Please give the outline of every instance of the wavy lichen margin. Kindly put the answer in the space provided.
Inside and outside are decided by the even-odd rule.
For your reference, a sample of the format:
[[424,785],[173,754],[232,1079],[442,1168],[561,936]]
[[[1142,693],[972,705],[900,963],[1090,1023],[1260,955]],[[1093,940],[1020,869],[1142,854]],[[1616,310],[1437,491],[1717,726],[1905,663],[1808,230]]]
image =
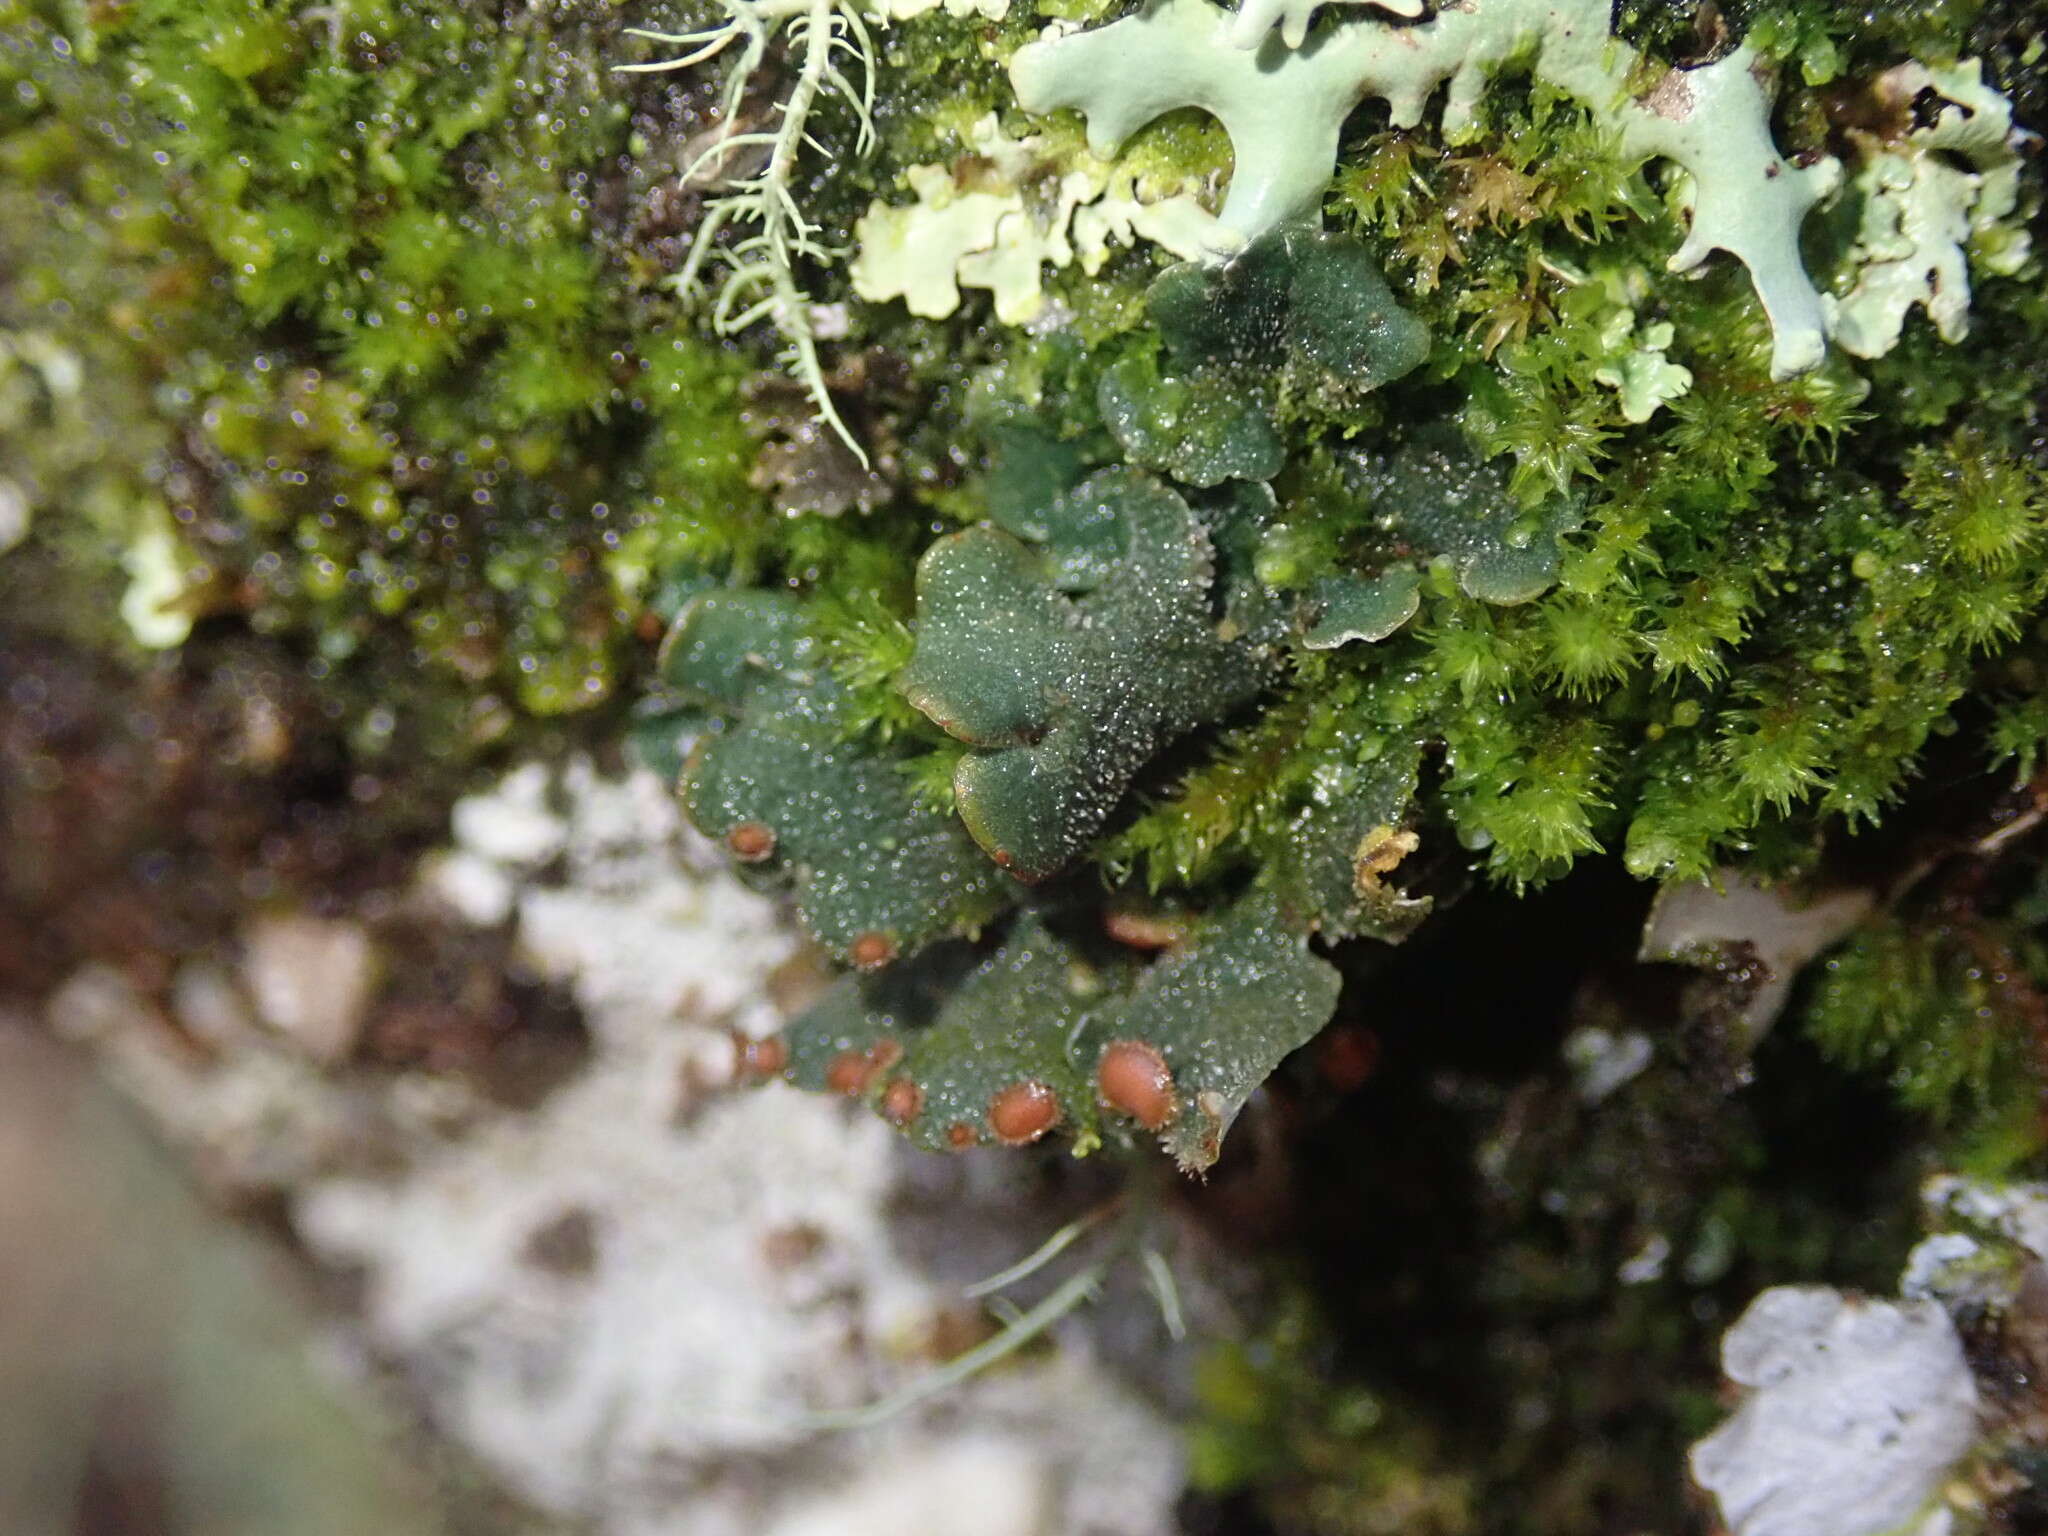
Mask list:
[[1293,7],[1279,31],[1270,5],[1228,13],[1205,0],[1155,0],[1138,14],[1094,30],[1041,37],[1014,55],[1010,74],[1021,105],[1034,114],[1076,108],[1087,116],[1091,150],[1106,157],[1145,124],[1176,108],[1195,106],[1219,118],[1232,141],[1236,167],[1220,217],[1223,226],[1247,240],[1315,210],[1335,170],[1342,124],[1368,95],[1386,100],[1395,127],[1413,127],[1438,86],[1449,83],[1442,130],[1453,142],[1473,134],[1475,109],[1493,73],[1511,60],[1528,59],[1536,78],[1582,102],[1616,134],[1624,155],[1672,160],[1693,183],[1692,229],[1668,265],[1676,273],[1694,270],[1716,249],[1733,254],[1747,269],[1773,329],[1772,375],[1785,378],[1818,366],[1826,351],[1826,315],[1798,250],[1804,216],[1841,178],[1832,158],[1797,168],[1779,154],[1769,132],[1769,105],[1756,54],[1744,47],[1701,69],[1667,71],[1644,95],[1633,90],[1639,56],[1609,33],[1607,0],[1485,0],[1409,27],[1364,17],[1309,33],[1304,18],[1314,7]]

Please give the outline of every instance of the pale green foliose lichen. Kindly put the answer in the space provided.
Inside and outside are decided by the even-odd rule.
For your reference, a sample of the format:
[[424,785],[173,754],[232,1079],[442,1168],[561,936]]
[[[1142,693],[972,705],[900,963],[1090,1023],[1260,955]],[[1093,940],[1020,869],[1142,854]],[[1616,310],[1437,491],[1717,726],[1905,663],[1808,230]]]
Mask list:
[[1189,187],[1141,186],[1133,169],[1083,151],[1062,155],[1044,135],[1009,138],[991,113],[968,132],[969,169],[960,171],[934,164],[911,166],[902,178],[918,201],[896,206],[877,200],[854,227],[858,249],[849,272],[856,295],[875,303],[902,297],[912,314],[938,320],[954,313],[962,285],[991,291],[997,320],[1007,325],[1027,325],[1045,308],[1042,267],[1065,268],[1077,261],[1093,277],[1108,258],[1112,241],[1128,245],[1141,238],[1188,259],[1234,249],[1237,243]]
[[[1277,24],[1289,49],[1301,47],[1316,13],[1327,0],[1244,0],[1238,10],[1234,36],[1241,47],[1256,47]],[[1420,0],[1336,0],[1336,3],[1376,5],[1396,16],[1411,20],[1425,13]]]
[[[1727,251],[1745,264],[1773,328],[1772,371],[1782,379],[1818,365],[1825,351],[1825,314],[1798,251],[1803,216],[1840,181],[1840,166],[1829,158],[1798,168],[1780,156],[1770,135],[1769,104],[1752,50],[1741,47],[1703,69],[1669,71],[1644,95],[1633,92],[1637,54],[1610,35],[1605,0],[1491,0],[1408,27],[1365,19],[1306,36],[1307,6],[1232,15],[1203,0],[1156,0],[1139,14],[1091,31],[1044,37],[1017,52],[1010,69],[1020,104],[1037,114],[1076,107],[1088,118],[1091,149],[1107,156],[1146,123],[1177,107],[1196,106],[1220,119],[1232,142],[1236,164],[1220,221],[1247,239],[1315,210],[1335,169],[1341,127],[1355,105],[1369,96],[1386,100],[1395,127],[1414,126],[1435,89],[1448,82],[1442,132],[1453,143],[1474,135],[1474,112],[1495,70],[1526,58],[1537,79],[1580,101],[1616,133],[1621,154],[1675,161],[1693,181],[1691,231],[1668,265],[1675,272],[1694,270],[1715,250]],[[1271,11],[1281,30],[1259,32],[1255,19]]]
[[1971,265],[1993,275],[2011,276],[2030,254],[2030,238],[2018,213],[2021,153],[2027,134],[2013,127],[2010,102],[1983,83],[1980,61],[1968,58],[1943,69],[1910,62],[1887,72],[1872,88],[1880,101],[1902,113],[1929,91],[1943,103],[1931,124],[1911,130],[1896,142],[1875,147],[1850,183],[1863,208],[1852,263],[1854,286],[1829,302],[1831,330],[1842,348],[1866,359],[1885,355],[1899,342],[1908,311],[1923,306],[1944,341],[1959,341],[1968,333]]
[[1632,310],[1622,309],[1615,313],[1601,338],[1609,347],[1609,357],[1594,369],[1594,381],[1617,391],[1625,420],[1634,425],[1648,421],[1660,406],[1688,392],[1694,376],[1684,366],[1670,362],[1665,353],[1675,339],[1675,327],[1667,320],[1639,327]]

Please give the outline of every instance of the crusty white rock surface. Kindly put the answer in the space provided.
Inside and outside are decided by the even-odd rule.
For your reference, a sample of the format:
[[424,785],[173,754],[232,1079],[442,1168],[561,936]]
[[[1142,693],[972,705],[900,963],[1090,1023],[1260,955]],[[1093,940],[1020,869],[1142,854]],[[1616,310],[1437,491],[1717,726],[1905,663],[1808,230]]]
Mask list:
[[1723,1519],[1736,1536],[1941,1536],[1951,1525],[1938,1493],[1949,1470],[1969,1448],[1977,1431],[1977,1397],[1959,1339],[1944,1309],[1932,1302],[1893,1303],[1855,1298],[1823,1286],[1784,1286],[1761,1293],[1723,1339],[1723,1366],[1730,1380],[1750,1389],[1731,1420],[1692,1448],[1693,1477],[1716,1497]]
[[[501,1111],[416,1156],[397,1178],[332,1178],[309,1183],[296,1204],[297,1227],[318,1255],[363,1269],[373,1341],[419,1382],[433,1418],[529,1499],[613,1536],[760,1536],[761,1532],[947,1536],[962,1529],[964,1488],[983,1485],[973,1528],[997,1536],[1144,1536],[1168,1530],[1182,1475],[1177,1435],[1092,1358],[1080,1327],[1048,1359],[1009,1367],[876,1430],[825,1436],[803,1425],[806,1412],[867,1402],[929,1367],[918,1344],[958,1292],[919,1269],[896,1222],[912,1153],[872,1115],[780,1086],[719,1092],[731,1059],[730,1030],[759,1035],[777,1024],[768,978],[797,948],[771,905],[741,887],[678,821],[666,791],[649,776],[610,781],[580,766],[552,779],[527,769],[457,812],[458,847],[428,875],[457,906],[515,918],[519,943],[538,969],[573,992],[593,1041],[589,1065],[532,1111]],[[959,1213],[966,1242],[977,1225],[1004,1262],[1037,1241],[991,1209]]]

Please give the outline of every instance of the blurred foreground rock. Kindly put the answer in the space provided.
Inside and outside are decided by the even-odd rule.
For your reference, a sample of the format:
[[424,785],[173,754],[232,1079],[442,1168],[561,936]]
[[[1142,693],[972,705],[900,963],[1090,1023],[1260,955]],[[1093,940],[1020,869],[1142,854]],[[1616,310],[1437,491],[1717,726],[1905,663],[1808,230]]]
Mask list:
[[378,1414],[352,1380],[287,1264],[194,1195],[133,1118],[77,1057],[30,1031],[23,1019],[0,1014],[0,1530],[11,1536],[421,1536],[445,1530],[425,1480],[395,1448],[399,1426]]
[[[825,1431],[815,1415],[870,1403],[918,1379],[994,1326],[959,1287],[1015,1261],[1106,1190],[1097,1174],[994,1153],[956,1158],[917,1154],[856,1105],[733,1080],[735,1039],[771,1032],[815,984],[816,969],[769,903],[740,886],[681,822],[652,776],[607,777],[581,766],[523,769],[456,810],[454,846],[425,861],[418,887],[372,935],[342,923],[244,929],[239,970],[195,956],[160,1003],[102,964],[84,967],[49,999],[48,1025],[91,1049],[224,1196],[281,1204],[298,1238],[359,1294],[366,1345],[401,1377],[431,1425],[523,1502],[597,1536],[950,1535],[966,1530],[962,1490],[983,1489],[971,1528],[981,1536],[1165,1536],[1184,1478],[1180,1438],[1165,1413],[1102,1359],[1100,1339],[1143,1361],[1153,1389],[1186,1366],[1140,1284],[1115,1287],[1041,1347],[869,1429]],[[501,936],[516,967],[580,1021],[579,1056],[530,1092],[506,1096],[483,1074],[427,1070],[464,1009],[411,995],[340,998],[381,1068],[346,1062],[340,1028],[294,1029],[342,989],[309,983],[323,967],[367,978],[370,952],[447,926]],[[1173,1255],[1192,1314],[1219,1321],[1202,1244]]]

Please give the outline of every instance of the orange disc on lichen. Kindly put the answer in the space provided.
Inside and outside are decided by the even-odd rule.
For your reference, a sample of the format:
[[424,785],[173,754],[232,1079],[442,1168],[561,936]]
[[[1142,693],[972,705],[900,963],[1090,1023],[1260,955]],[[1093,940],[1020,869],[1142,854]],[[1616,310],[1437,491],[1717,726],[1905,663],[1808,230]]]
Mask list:
[[923,1105],[923,1092],[915,1082],[908,1078],[899,1077],[891,1081],[882,1093],[881,1112],[896,1125],[905,1125],[916,1118]]
[[972,1127],[964,1122],[956,1122],[947,1129],[946,1138],[948,1145],[955,1149],[964,1149],[974,1146],[978,1140],[977,1134]]
[[888,935],[877,931],[868,931],[855,937],[848,949],[849,959],[856,968],[871,970],[886,965],[896,957],[898,950],[897,942]]
[[740,1076],[770,1077],[781,1073],[787,1065],[788,1056],[786,1043],[778,1036],[752,1038],[734,1033],[735,1069]]
[[826,1069],[826,1085],[830,1090],[850,1096],[857,1096],[864,1092],[876,1069],[867,1056],[851,1051],[843,1051],[833,1057]]
[[1377,1065],[1380,1051],[1379,1039],[1373,1031],[1357,1024],[1339,1024],[1326,1029],[1314,1045],[1314,1058],[1323,1079],[1339,1092],[1351,1092],[1362,1086],[1372,1075]]
[[776,834],[770,826],[760,821],[745,821],[732,828],[726,835],[725,841],[732,854],[743,862],[756,863],[766,860],[773,855],[777,841]]
[[1112,939],[1129,947],[1153,951],[1177,948],[1186,942],[1189,936],[1189,925],[1186,919],[1172,915],[1117,908],[1111,908],[1103,914],[1104,931]]
[[1137,1120],[1146,1130],[1159,1131],[1172,1121],[1177,1109],[1172,1074],[1160,1050],[1140,1041],[1117,1041],[1104,1048],[1097,1068],[1097,1084],[1103,1103]]
[[872,1043],[865,1052],[843,1051],[834,1056],[827,1066],[826,1083],[829,1089],[852,1096],[862,1095],[879,1076],[901,1059],[903,1052],[901,1044],[893,1038],[885,1036]]
[[1059,1122],[1060,1108],[1057,1096],[1049,1086],[1037,1080],[1027,1080],[1000,1090],[991,1101],[988,1116],[990,1126],[999,1139],[1008,1145],[1025,1145],[1037,1140]]

